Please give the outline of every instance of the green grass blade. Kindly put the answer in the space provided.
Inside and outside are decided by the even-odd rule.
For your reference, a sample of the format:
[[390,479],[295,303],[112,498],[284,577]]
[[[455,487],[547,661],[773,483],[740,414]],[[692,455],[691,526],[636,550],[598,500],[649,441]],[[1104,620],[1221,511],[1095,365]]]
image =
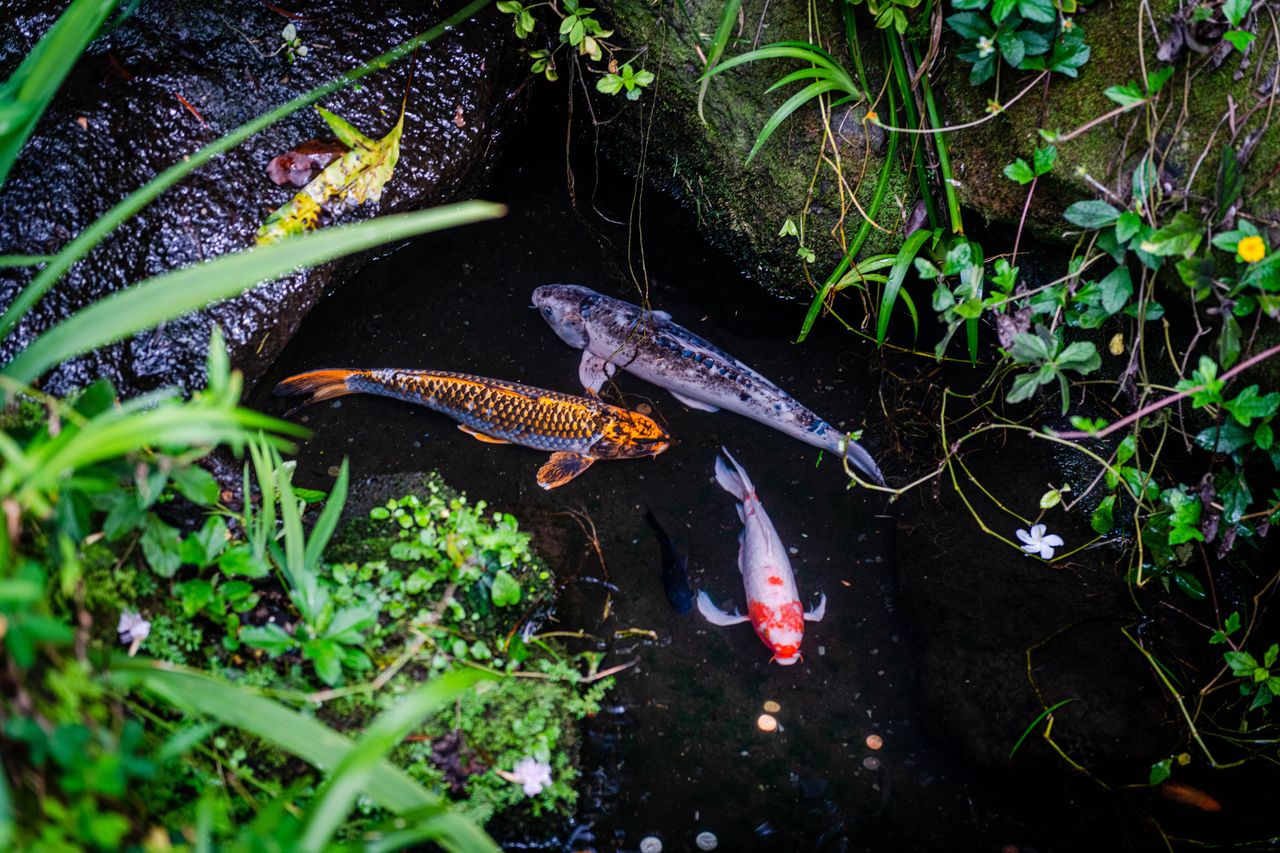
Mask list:
[[703,104],[710,80],[710,72],[722,55],[732,31],[742,5],[742,0],[727,0],[722,10],[720,20],[707,55],[707,62],[697,96],[697,110],[699,117],[705,124],[706,120],[703,113]]
[[385,243],[436,230],[497,217],[506,212],[502,206],[483,202],[467,202],[419,212],[382,217],[356,224],[321,230],[267,246],[250,248],[152,278],[93,303],[40,336],[0,370],[0,374],[29,384],[54,366],[71,357],[114,342],[291,271]]
[[51,263],[34,278],[12,303],[0,319],[0,339],[6,337],[17,323],[57,280],[75,263],[86,255],[120,224],[142,209],[164,191],[201,166],[279,120],[368,75],[384,69],[391,63],[405,56],[471,17],[489,4],[493,0],[473,0],[460,10],[437,25],[336,79],[320,86],[245,124],[173,165],[121,201],[87,227],[59,252]]
[[822,94],[839,89],[841,84],[830,80],[821,80],[807,86],[794,94],[777,109],[763,127],[746,159],[748,163],[752,161],[760,149],[785,119],[806,103]]
[[327,499],[324,508],[313,527],[306,546],[304,562],[309,567],[315,567],[319,565],[325,549],[337,526],[347,497],[349,474],[348,460],[344,458],[338,475]]
[[19,153],[67,75],[116,5],[116,0],[74,0],[32,50],[0,89],[0,187],[4,184]]
[[840,66],[823,50],[807,43],[795,42],[770,45],[736,56],[719,64],[705,73],[703,77],[709,77],[740,65],[765,59],[788,58],[809,62],[835,70]]
[[1018,739],[1009,753],[1011,759],[1025,740],[1040,722],[1050,715],[1055,710],[1071,702],[1075,701],[1075,698],[1070,698],[1060,701],[1042,711],[1024,731]]
[[0,773],[0,849],[11,849],[14,836],[14,816],[6,773]]
[[780,78],[766,89],[766,95],[791,83],[805,78],[826,79],[834,79],[832,72],[828,69],[810,66],[793,72]]
[[[877,345],[883,345],[894,304],[897,302],[902,285],[914,259],[924,244],[936,233],[925,229],[919,229],[907,237],[898,252],[882,295],[877,318],[876,337]],[[918,319],[916,332],[918,333]]]
[[[337,767],[318,794],[315,802],[308,810],[309,814],[300,844],[300,850],[322,851],[346,819],[357,796],[367,787],[370,777],[387,754],[426,717],[446,705],[487,674],[474,670],[459,670],[441,676],[416,689],[374,720]],[[470,846],[460,849],[498,851],[497,847],[477,830],[476,839],[481,846]]]
[[55,256],[30,255],[0,255],[0,268],[7,268],[36,266],[51,262]]
[[[323,770],[338,767],[354,747],[352,741],[313,718],[302,714],[276,701],[201,672],[158,661],[121,656],[113,658],[109,673],[110,680],[121,686],[140,686],[187,713],[211,717],[226,725],[242,729],[257,736]],[[364,792],[383,807],[398,814],[440,806],[439,798],[389,762],[383,760],[376,763]]]

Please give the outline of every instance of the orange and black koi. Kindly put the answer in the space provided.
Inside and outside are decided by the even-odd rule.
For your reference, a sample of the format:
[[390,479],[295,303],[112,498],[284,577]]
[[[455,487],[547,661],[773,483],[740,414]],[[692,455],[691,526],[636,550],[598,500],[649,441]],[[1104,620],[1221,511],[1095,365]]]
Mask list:
[[463,431],[484,442],[498,444],[510,443],[552,452],[551,458],[538,470],[537,483],[546,490],[563,485],[587,469],[595,460],[654,457],[671,447],[672,437],[648,416],[593,399],[475,375],[434,371],[387,369],[330,369],[308,372],[287,378],[274,388],[275,395],[288,397],[309,395],[306,404],[358,393],[377,394],[421,405],[452,417]]

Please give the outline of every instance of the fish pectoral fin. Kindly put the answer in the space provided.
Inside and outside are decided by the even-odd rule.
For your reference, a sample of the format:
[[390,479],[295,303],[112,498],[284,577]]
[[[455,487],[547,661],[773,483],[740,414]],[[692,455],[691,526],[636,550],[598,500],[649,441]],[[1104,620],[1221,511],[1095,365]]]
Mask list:
[[550,459],[538,470],[537,481],[540,487],[546,490],[551,490],[567,483],[586,470],[595,461],[593,458],[565,451],[553,453]]
[[689,397],[674,391],[669,392],[678,400],[689,408],[709,412],[716,412],[720,410],[717,406],[698,400]]
[[465,433],[482,442],[493,444],[511,444],[508,440],[487,435],[464,425],[459,424],[458,428]]
[[730,626],[750,621],[748,617],[735,612],[731,614],[725,612],[716,607],[705,591],[699,591],[697,599],[697,608],[700,614],[710,623],[719,626]]
[[824,593],[820,593],[820,600],[817,606],[811,610],[804,613],[804,620],[807,621],[817,622],[822,620],[825,614],[827,599]]
[[603,385],[616,371],[616,366],[607,360],[595,355],[589,351],[584,351],[583,356],[579,369],[579,376],[584,389],[594,397]]

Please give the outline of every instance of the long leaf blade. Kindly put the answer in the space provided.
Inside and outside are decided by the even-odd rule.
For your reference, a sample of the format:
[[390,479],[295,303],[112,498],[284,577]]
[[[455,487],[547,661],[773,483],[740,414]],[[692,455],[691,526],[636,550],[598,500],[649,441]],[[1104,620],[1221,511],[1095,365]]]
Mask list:
[[914,259],[925,242],[934,236],[934,232],[927,229],[918,229],[907,237],[897,254],[887,282],[884,289],[877,318],[876,341],[878,346],[883,345],[894,304],[897,302],[903,281]]
[[[483,674],[475,670],[459,670],[441,676],[418,688],[374,720],[335,770],[309,809],[309,815],[300,846],[303,851],[321,851],[346,818],[358,794],[367,787],[370,778],[386,755],[427,716],[450,702],[481,678]],[[469,851],[498,850],[483,834],[478,834],[477,845],[464,848]]]
[[21,382],[31,382],[66,359],[119,340],[293,270],[386,243],[441,229],[503,216],[504,206],[482,202],[466,202],[414,213],[389,216],[300,236],[271,246],[255,247],[154,277],[93,303],[40,336],[1,369],[0,373]]
[[317,567],[322,557],[323,553],[337,526],[347,497],[349,474],[348,460],[344,458],[337,478],[321,513],[313,527],[306,545],[304,561],[309,570]]
[[794,94],[773,113],[762,129],[747,157],[747,162],[751,162],[761,148],[785,119],[807,102],[820,95],[840,88],[840,84],[830,80],[821,80],[807,86]]
[[705,124],[706,120],[703,111],[703,104],[710,80],[710,73],[722,55],[725,48],[742,5],[742,0],[727,0],[723,7],[720,20],[713,38],[707,57],[707,61],[697,98],[697,110],[699,117]]

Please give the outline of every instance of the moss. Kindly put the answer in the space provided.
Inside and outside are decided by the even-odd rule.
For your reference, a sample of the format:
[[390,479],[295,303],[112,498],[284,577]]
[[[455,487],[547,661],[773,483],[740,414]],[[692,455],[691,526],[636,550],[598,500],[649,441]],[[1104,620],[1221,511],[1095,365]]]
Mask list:
[[[712,78],[704,103],[705,125],[697,112],[698,79],[703,63],[698,51],[705,50],[724,5],[718,0],[697,0],[655,8],[642,0],[621,0],[605,6],[624,43],[646,47],[645,66],[660,76],[638,107],[629,108],[602,138],[617,162],[635,171],[641,167],[635,152],[645,151],[643,166],[649,181],[689,206],[708,239],[762,285],[778,293],[807,293],[794,239],[777,233],[788,216],[798,223],[814,183],[804,243],[818,254],[811,273],[821,276],[844,254],[834,234],[841,206],[838,184],[827,165],[814,172],[824,131],[817,110],[809,106],[791,115],[750,163],[744,162],[759,132],[775,109],[795,90],[765,94],[772,82],[798,66],[789,60],[769,60],[738,67]],[[743,3],[743,28],[725,51],[728,56],[777,40],[809,40],[808,6],[798,0]],[[860,205],[869,207],[883,160],[883,137],[874,132],[864,172],[862,161],[868,145],[862,133],[866,105],[835,108],[832,123],[838,132],[846,183],[856,186]],[[895,249],[901,208],[913,203],[906,173],[895,167],[891,187],[877,220],[889,233],[874,228],[863,254]],[[822,39],[836,56],[849,56],[837,5],[824,3],[817,6]],[[857,209],[846,201],[845,232],[851,239],[862,219]],[[865,55],[873,86],[879,83],[876,57]]]

